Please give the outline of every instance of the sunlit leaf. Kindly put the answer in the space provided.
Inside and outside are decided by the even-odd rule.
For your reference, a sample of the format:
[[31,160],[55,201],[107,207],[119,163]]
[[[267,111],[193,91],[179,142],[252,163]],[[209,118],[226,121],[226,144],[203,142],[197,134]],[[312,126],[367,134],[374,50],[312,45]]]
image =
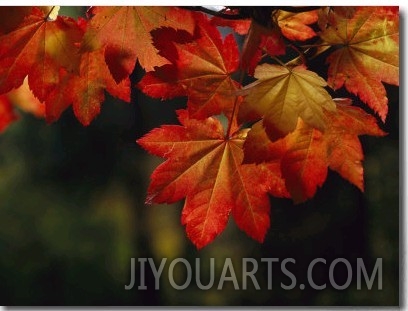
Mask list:
[[336,9],[329,13],[327,28],[323,29],[320,37],[328,43],[338,48],[326,59],[329,64],[328,84],[336,90],[344,85],[348,91],[359,96],[361,100],[374,110],[384,122],[388,111],[388,99],[382,82],[399,86],[399,16],[396,8],[378,7],[358,7],[350,18],[345,18],[343,12],[337,13]]
[[255,120],[263,117],[263,123],[270,138],[274,140],[282,137],[291,132],[295,129],[298,122],[298,117],[311,126],[323,131],[326,126],[326,118],[323,110],[335,110],[335,104],[328,92],[324,89],[326,82],[314,72],[308,70],[303,66],[299,66],[292,68],[276,65],[264,64],[257,67],[255,73],[255,77],[259,80],[247,87],[249,92],[240,108],[240,120]]

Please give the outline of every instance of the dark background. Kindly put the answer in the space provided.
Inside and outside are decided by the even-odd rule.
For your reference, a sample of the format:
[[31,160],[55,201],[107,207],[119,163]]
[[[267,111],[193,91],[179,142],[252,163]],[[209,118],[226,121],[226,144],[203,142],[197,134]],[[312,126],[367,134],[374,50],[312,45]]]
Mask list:
[[[385,138],[361,137],[365,156],[365,194],[331,171],[326,182],[313,199],[303,204],[295,205],[289,200],[271,198],[272,212],[272,224],[263,245],[251,240],[230,221],[227,228],[213,243],[198,252],[186,237],[180,218],[182,204],[146,206],[144,202],[150,174],[161,160],[149,155],[138,147],[134,140],[163,123],[177,123],[174,109],[184,107],[186,99],[164,102],[148,98],[134,89],[131,105],[110,98],[103,104],[101,113],[89,127],[82,127],[70,111],[65,112],[59,121],[50,125],[29,115],[24,115],[0,137],[0,305],[9,305],[399,305],[399,117],[398,88],[387,86],[390,110],[385,125],[380,126],[389,133]],[[183,291],[173,290],[168,280],[168,262],[177,257],[186,258],[194,268],[196,258],[201,258],[203,282],[208,280],[209,258],[215,258],[215,286],[207,291],[200,290],[193,284]],[[241,288],[241,261],[246,257],[257,259],[260,270],[255,274],[262,290],[256,291],[250,281],[247,290],[235,290],[230,282],[225,283],[222,291],[216,289],[225,258],[232,258]],[[168,258],[158,291],[154,291],[154,280],[149,268],[145,270],[148,290],[138,291],[136,287],[128,291],[123,288],[130,282],[130,260],[136,258],[153,257],[157,265],[162,258]],[[291,280],[280,271],[279,263],[273,266],[273,290],[267,290],[266,264],[260,262],[264,257],[295,258],[296,265],[287,264],[288,268],[306,288],[284,291],[279,283],[290,284]],[[370,275],[377,258],[383,258],[382,277],[383,290],[368,290],[363,282],[363,290],[356,290],[356,258],[362,258]],[[346,258],[353,265],[353,281],[347,289],[338,291],[329,284],[328,267],[335,258]],[[315,269],[314,281],[319,285],[327,282],[327,289],[320,291],[314,290],[307,285],[306,274],[308,264],[315,258],[325,258],[328,265],[318,264]],[[344,266],[340,263],[335,271],[336,282],[341,286],[346,279]],[[324,77],[328,68],[316,62],[314,69]],[[134,82],[140,78],[140,71],[135,69]],[[182,275],[175,278],[180,285],[185,280]]]

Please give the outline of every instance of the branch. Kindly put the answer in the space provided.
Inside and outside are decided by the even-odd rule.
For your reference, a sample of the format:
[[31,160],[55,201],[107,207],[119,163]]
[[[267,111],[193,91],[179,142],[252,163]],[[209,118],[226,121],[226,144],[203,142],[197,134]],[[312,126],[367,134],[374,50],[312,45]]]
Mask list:
[[[205,7],[201,6],[181,6],[181,8],[193,11],[199,11],[210,15],[219,17],[230,20],[239,20],[244,19],[253,18],[258,15],[258,13],[264,12],[266,7],[268,11],[281,10],[293,13],[299,13],[311,11],[322,8],[318,6],[301,6],[297,7],[287,6],[254,7],[236,7],[234,6],[230,7],[226,7],[219,11],[215,11]],[[236,10],[238,13],[228,13],[227,10]]]
[[242,14],[239,10],[239,13],[235,14],[225,13],[225,12],[227,8],[224,9],[220,11],[214,11],[208,8],[200,6],[181,6],[180,8],[189,10],[202,12],[210,15],[220,17],[224,19],[233,20],[238,20],[247,19],[251,17],[248,15]]

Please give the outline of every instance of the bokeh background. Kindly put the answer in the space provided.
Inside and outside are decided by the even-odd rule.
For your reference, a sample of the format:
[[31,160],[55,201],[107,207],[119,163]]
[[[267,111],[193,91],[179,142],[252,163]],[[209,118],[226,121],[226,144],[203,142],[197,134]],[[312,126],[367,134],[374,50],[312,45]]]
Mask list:
[[[251,240],[230,221],[226,230],[210,245],[199,251],[189,242],[180,221],[182,204],[146,206],[144,202],[150,174],[162,160],[148,155],[134,141],[155,127],[165,123],[177,123],[174,110],[185,106],[185,99],[163,102],[150,99],[134,89],[131,105],[109,98],[103,105],[102,112],[89,127],[82,127],[70,111],[65,112],[59,121],[50,125],[30,115],[21,114],[21,119],[0,136],[0,301],[2,305],[338,305],[399,305],[399,93],[397,87],[387,86],[390,110],[386,123],[382,128],[390,134],[383,138],[361,137],[365,154],[365,194],[331,171],[326,182],[313,199],[303,204],[295,205],[289,200],[271,198],[272,212],[272,225],[263,244]],[[171,287],[167,277],[168,262],[165,267],[159,290],[154,290],[154,278],[150,270],[146,269],[147,290],[124,290],[130,279],[130,258],[154,258],[156,265],[163,259],[186,258],[194,268],[195,258],[201,258],[202,274],[207,277],[210,258],[215,258],[215,287],[206,291],[199,290],[194,281],[186,290],[178,291]],[[327,265],[316,266],[315,284],[327,283],[327,288],[319,292],[309,287],[284,291],[279,283],[290,284],[291,280],[281,272],[278,264],[273,265],[273,290],[267,290],[266,264],[261,264],[261,258],[295,258],[296,264],[287,267],[297,278],[298,283],[307,284],[306,277],[307,266],[314,258],[326,258]],[[246,257],[257,259],[260,270],[255,274],[262,290],[255,290],[250,281],[247,290],[235,290],[230,282],[225,283],[223,290],[217,290],[216,286],[226,258],[231,258],[241,287],[241,261]],[[370,274],[377,258],[383,258],[383,289],[357,290],[355,270],[356,258],[362,258]],[[346,258],[353,266],[353,281],[347,289],[340,291],[329,285],[328,267],[335,258]],[[336,280],[341,285],[346,281],[345,268],[340,263],[336,269]],[[62,8],[60,14],[83,15],[84,8]],[[183,283],[185,277],[181,264],[176,271],[176,282]],[[141,71],[137,68],[132,78],[136,82],[140,77]],[[326,67],[321,65],[321,75],[325,76]]]

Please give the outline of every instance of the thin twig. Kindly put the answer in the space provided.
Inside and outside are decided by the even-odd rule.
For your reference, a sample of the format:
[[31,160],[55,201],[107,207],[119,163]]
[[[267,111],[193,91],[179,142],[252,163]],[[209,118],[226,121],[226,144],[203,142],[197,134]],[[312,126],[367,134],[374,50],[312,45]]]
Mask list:
[[56,6],[52,6],[52,7],[48,13],[45,17],[44,20],[48,20],[49,17],[53,11]]
[[205,13],[213,16],[220,17],[224,19],[231,20],[241,20],[250,18],[239,14],[226,14],[221,11],[217,12],[201,6],[180,6],[180,8],[181,8],[193,11],[197,11]]
[[[238,103],[239,95],[236,95],[232,112],[231,117],[228,123],[228,129],[227,127],[226,137],[230,137],[232,133],[231,132],[233,122],[235,115],[238,111],[237,106],[238,108]],[[241,71],[239,81],[240,85],[242,85],[245,73],[243,72],[245,71]]]

